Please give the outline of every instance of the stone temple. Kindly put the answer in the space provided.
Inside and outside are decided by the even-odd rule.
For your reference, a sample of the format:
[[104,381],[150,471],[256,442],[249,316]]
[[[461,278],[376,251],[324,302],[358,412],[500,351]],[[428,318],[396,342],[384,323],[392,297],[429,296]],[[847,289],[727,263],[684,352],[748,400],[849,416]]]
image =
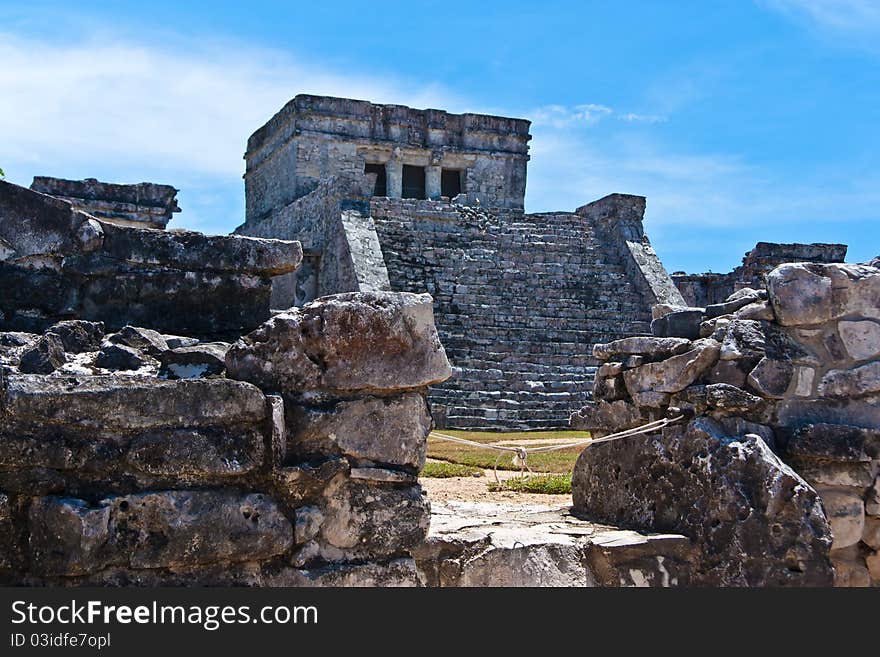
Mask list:
[[477,114],[457,114],[338,98],[298,95],[249,138],[245,157],[246,221],[235,233],[248,236],[301,240],[304,251],[303,267],[273,280],[272,307],[285,308],[334,293],[382,290],[431,293],[440,337],[454,366],[454,377],[430,391],[434,419],[439,427],[533,429],[566,426],[571,410],[588,401],[597,362],[592,355],[593,345],[649,331],[653,304],[685,305],[683,299],[652,248],[642,226],[645,198],[615,193],[573,210],[526,215],[524,207],[530,121]]

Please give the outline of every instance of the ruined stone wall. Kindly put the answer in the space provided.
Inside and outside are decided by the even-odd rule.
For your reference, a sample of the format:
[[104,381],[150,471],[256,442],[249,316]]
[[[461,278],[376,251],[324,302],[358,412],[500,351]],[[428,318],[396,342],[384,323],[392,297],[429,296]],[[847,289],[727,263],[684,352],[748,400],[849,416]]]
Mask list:
[[[654,337],[637,337],[596,346],[593,353],[604,362],[596,374],[595,400],[573,416],[572,426],[606,432],[628,428],[659,417],[685,414],[687,427],[664,430],[662,438],[614,444],[580,460],[574,478],[575,505],[602,518],[656,530],[675,530],[701,541],[721,564],[754,563],[755,570],[726,571],[725,583],[768,581],[767,562],[778,559],[772,579],[782,584],[793,578],[820,583],[822,553],[833,564],[835,585],[860,586],[880,584],[880,479],[880,269],[863,265],[798,263],[781,265],[766,275],[767,291],[742,288],[723,303],[695,309],[655,308]],[[699,503],[700,513],[689,519],[695,501],[711,495],[707,477],[718,501]],[[822,519],[811,501],[817,491],[821,501]],[[825,541],[821,525],[826,517],[831,529]],[[727,503],[717,491],[726,489]],[[736,517],[742,528],[729,523]]]
[[116,184],[97,181],[96,179],[70,180],[47,177],[35,177],[30,189],[68,201],[77,209],[103,220],[117,224],[148,228],[164,229],[172,218],[173,213],[180,212],[176,197],[177,190],[171,186],[145,182],[136,184]]
[[[588,400],[596,361],[591,354],[592,344],[647,331],[650,307],[656,297],[630,273],[632,268],[644,271],[634,261],[619,230],[626,222],[622,208],[638,197],[614,196],[603,205],[620,209],[619,213],[585,209],[576,213],[523,214],[515,211],[490,211],[442,202],[372,199],[370,207],[393,289],[433,294],[438,329],[457,373],[449,382],[432,390],[430,397],[438,424],[453,428],[517,428],[532,429],[565,425],[571,409]],[[640,225],[643,198],[629,218]],[[650,248],[643,234],[631,237],[641,246]],[[667,289],[675,290],[660,265]],[[609,221],[593,220],[599,215]]]
[[301,246],[295,242],[206,235],[183,231],[168,232],[133,228],[104,222],[73,208],[69,203],[0,180],[0,330],[41,331],[58,320],[76,318],[103,322],[114,330],[129,324],[144,325],[168,332],[198,335],[239,335],[268,319],[271,277],[294,271],[302,258]]
[[764,288],[764,276],[778,265],[789,262],[820,262],[825,263],[842,262],[846,257],[847,245],[818,243],[808,244],[793,243],[787,244],[758,242],[752,250],[746,253],[740,266],[726,274],[708,273],[698,274],[674,273],[672,277],[687,305],[698,307],[720,303],[735,291],[747,287],[758,289]]
[[402,166],[408,165],[424,167],[426,198],[439,198],[441,191],[441,172],[443,168],[463,172],[464,192],[490,207],[523,208],[528,155],[529,121],[473,114],[454,115],[441,110],[419,110],[397,105],[378,105],[363,101],[305,95],[298,95],[249,138],[246,156],[246,217],[248,222],[258,221],[276,213],[296,199],[310,193],[328,177],[348,179],[363,176],[366,163],[382,165],[387,175],[386,195],[395,198],[402,197]]
[[[423,541],[428,527],[428,504],[415,478],[423,462],[430,421],[425,400],[425,387],[449,376],[449,366],[433,325],[429,296],[388,294],[334,296],[278,316],[234,344],[205,343],[131,327],[105,337],[102,325],[77,320],[53,326],[43,336],[0,332],[0,581],[5,585],[155,585],[366,586],[417,585],[421,582],[409,550]],[[60,348],[63,363],[43,374],[32,374],[34,362]]]

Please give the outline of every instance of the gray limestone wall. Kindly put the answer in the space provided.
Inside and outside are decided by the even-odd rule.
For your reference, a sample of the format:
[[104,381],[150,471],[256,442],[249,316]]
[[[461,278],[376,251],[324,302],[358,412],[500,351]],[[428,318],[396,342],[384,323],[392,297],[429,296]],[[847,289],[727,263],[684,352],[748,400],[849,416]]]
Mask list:
[[811,262],[824,263],[843,262],[846,256],[847,246],[843,244],[804,243],[778,243],[758,242],[754,248],[745,254],[741,265],[729,273],[723,274],[716,273],[688,274],[681,272],[673,272],[672,279],[682,295],[686,305],[696,307],[720,303],[732,293],[746,287],[760,289],[765,286],[764,277],[775,267],[786,262]]
[[[452,428],[511,428],[532,429],[565,426],[570,411],[589,399],[596,362],[591,353],[593,344],[647,331],[654,297],[673,287],[664,271],[641,266],[625,248],[627,236],[636,238],[622,229],[618,240],[610,237],[618,232],[610,217],[627,215],[627,229],[639,232],[644,199],[615,195],[603,204],[618,211],[609,213],[604,224],[587,212],[528,215],[514,211],[489,211],[444,202],[371,199],[370,210],[382,248],[391,286],[396,290],[428,292],[434,297],[437,326],[456,373],[447,383],[431,389],[430,398],[437,423]],[[649,278],[659,292],[647,294]]]
[[122,225],[150,228],[164,229],[172,218],[173,214],[180,211],[176,198],[177,189],[169,185],[145,182],[134,184],[118,184],[102,182],[95,179],[71,180],[39,176],[34,178],[31,189],[69,202],[77,209],[104,220]]
[[386,195],[397,198],[407,195],[403,184],[403,166],[414,166],[423,170],[425,198],[440,198],[442,170],[458,172],[463,181],[464,193],[490,207],[523,208],[530,123],[525,120],[474,114],[450,114],[441,110],[419,110],[397,105],[378,105],[364,101],[299,94],[250,137],[245,158],[246,216],[248,223],[272,216],[293,201],[313,191],[329,176],[347,179],[363,177],[366,164],[378,165],[386,173]]
[[122,226],[100,220],[76,209],[68,202],[0,180],[0,330],[39,331],[60,320],[77,318],[103,322],[113,330],[132,323],[169,332],[206,336],[236,336],[254,328],[269,317],[271,278],[297,270],[303,254],[298,242],[227,236],[211,236],[185,231],[170,232]]

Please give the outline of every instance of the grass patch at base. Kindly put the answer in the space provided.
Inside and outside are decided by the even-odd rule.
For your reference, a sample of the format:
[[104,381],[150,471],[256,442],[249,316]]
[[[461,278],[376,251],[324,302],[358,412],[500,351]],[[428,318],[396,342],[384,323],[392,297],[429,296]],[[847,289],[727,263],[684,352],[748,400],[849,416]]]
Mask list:
[[443,478],[472,476],[479,477],[484,475],[483,469],[458,463],[444,462],[427,462],[419,474],[422,477]]
[[507,491],[544,494],[572,494],[571,474],[547,474],[521,478],[515,477],[498,482],[488,482],[488,488],[489,492]]
[[[492,469],[496,467],[500,470],[521,470],[512,461],[513,454],[508,452],[500,452],[444,441],[429,435],[427,443],[429,458],[456,463],[482,469]],[[450,430],[442,430],[441,433],[477,442],[486,443],[508,440],[550,439],[571,438],[589,438],[589,432],[575,431],[505,432],[481,432]],[[529,455],[528,465],[533,471],[552,473],[570,473],[584,446],[553,451],[533,453]]]

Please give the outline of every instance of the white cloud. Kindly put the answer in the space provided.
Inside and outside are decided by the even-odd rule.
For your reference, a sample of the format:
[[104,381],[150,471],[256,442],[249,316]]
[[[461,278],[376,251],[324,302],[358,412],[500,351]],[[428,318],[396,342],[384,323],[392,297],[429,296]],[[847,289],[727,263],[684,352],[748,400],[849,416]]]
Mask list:
[[[225,188],[237,206],[243,205],[242,159],[247,137],[298,92],[337,95],[425,107],[465,108],[454,94],[428,82],[411,83],[379,76],[338,74],[280,52],[244,46],[239,43],[214,43],[197,48],[175,45],[158,47],[107,39],[97,34],[81,42],[29,40],[0,32],[0,158],[9,180],[28,186],[31,175],[97,177],[126,183],[150,179],[179,186],[186,225],[228,231],[241,221],[242,207],[231,208],[222,218],[202,214],[222,207]],[[183,201],[193,189],[201,195]]]
[[876,0],[759,0],[759,4],[780,12],[796,20],[802,21],[814,28],[849,45],[866,46],[875,51],[878,46],[876,39],[880,34],[880,3]]
[[667,121],[667,118],[663,116],[652,114],[639,114],[630,112],[618,116],[622,120],[631,123],[659,123]]

